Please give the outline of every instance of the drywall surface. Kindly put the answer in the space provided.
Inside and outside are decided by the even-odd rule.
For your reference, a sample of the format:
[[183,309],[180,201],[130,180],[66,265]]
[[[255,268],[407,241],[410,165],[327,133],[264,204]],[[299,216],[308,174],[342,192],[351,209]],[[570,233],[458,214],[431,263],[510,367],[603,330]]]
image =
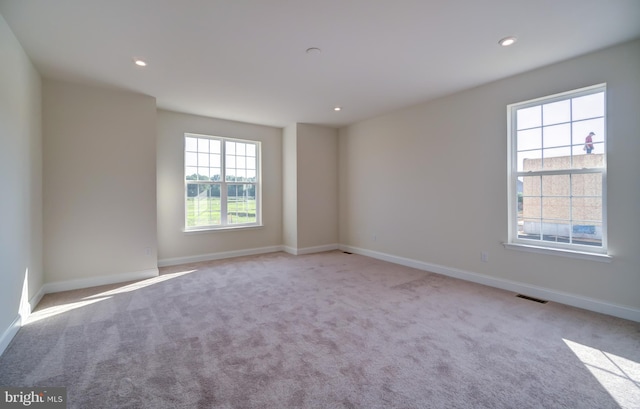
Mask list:
[[0,198],[0,275],[2,282],[0,286],[0,347],[11,338],[2,336],[20,315],[28,315],[28,303],[42,288],[43,280],[42,257],[42,142],[41,119],[41,78],[3,18],[0,15],[0,55],[2,59],[0,66]]
[[[640,161],[640,114],[640,41],[634,41],[358,123],[340,130],[340,244],[480,274],[506,281],[526,284],[638,310],[640,306],[640,244],[639,189]],[[601,83],[607,83],[608,141],[608,179],[607,192],[609,253],[613,258],[611,264],[552,255],[527,253],[504,248],[502,243],[507,241],[507,105]],[[489,254],[488,262],[481,262],[480,255],[483,251]]]
[[326,246],[338,243],[338,132],[335,128],[306,124],[297,124],[297,195],[298,245],[300,249]]
[[[282,245],[282,129],[185,114],[162,110],[158,110],[157,158],[158,170],[157,174],[158,194],[158,237],[160,262],[168,260],[188,260],[193,257],[221,253],[227,253]],[[260,141],[262,146],[262,216],[263,228],[236,229],[198,232],[184,232],[185,219],[184,214],[184,133],[193,133],[207,135]]]
[[297,165],[298,161],[297,154],[297,124],[293,124],[283,129],[283,207],[282,211],[283,215],[283,243],[289,250],[298,248],[298,207],[297,203],[298,191],[297,183],[298,177]]
[[45,276],[47,282],[60,282],[133,273],[157,269],[156,205],[156,111],[155,98],[143,95],[45,79],[43,95],[44,157],[44,208]]

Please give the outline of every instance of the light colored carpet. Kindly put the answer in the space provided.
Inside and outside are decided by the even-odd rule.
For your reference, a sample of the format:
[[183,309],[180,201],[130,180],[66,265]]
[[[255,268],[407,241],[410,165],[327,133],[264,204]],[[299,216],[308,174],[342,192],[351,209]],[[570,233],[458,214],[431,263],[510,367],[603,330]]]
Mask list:
[[640,324],[553,303],[543,304],[516,298],[516,294],[359,256],[336,251],[295,257],[280,253],[162,268],[160,277],[150,280],[47,295],[0,359],[0,386],[67,386],[70,408],[556,408],[640,408]]

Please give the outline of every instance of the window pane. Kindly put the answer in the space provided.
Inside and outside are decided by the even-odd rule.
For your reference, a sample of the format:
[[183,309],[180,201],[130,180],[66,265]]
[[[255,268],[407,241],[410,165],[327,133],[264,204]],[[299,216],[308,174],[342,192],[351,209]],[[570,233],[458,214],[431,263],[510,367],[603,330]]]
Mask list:
[[209,139],[202,138],[198,138],[198,151],[201,152],[209,152]]
[[229,184],[227,194],[228,198],[227,209],[227,220],[229,224],[255,223],[257,221],[255,191],[255,186],[250,184]]
[[252,157],[247,157],[246,168],[249,169],[255,170],[256,168],[256,159]]
[[[601,153],[593,153],[591,154],[586,154],[575,156],[573,158],[573,168],[577,169],[590,168],[604,168],[604,155]],[[595,147],[594,152],[597,148],[599,147]]]
[[221,221],[220,214],[220,185],[187,184],[187,190],[186,213],[186,223],[187,227],[195,227],[202,226],[219,225]]
[[540,234],[541,230],[541,223],[539,218],[533,219],[523,218],[523,222],[521,234],[520,232],[518,237],[522,238],[540,240],[541,238]]
[[521,109],[517,110],[517,128],[518,130],[536,127],[541,127],[541,106],[533,106],[533,107]]
[[541,128],[535,128],[517,132],[517,150],[522,151],[536,149],[540,149],[542,146],[542,137]]
[[517,155],[517,169],[519,172],[536,171],[541,170],[542,166],[542,159],[541,161],[542,153],[541,149],[533,151],[519,152]]
[[221,169],[218,167],[212,167],[214,168],[210,168],[210,179],[213,181],[221,181]]
[[207,167],[198,167],[198,180],[205,180],[203,181],[209,180],[210,173],[210,169]]
[[246,158],[242,156],[238,156],[237,159],[236,164],[237,168],[244,169],[246,166]]
[[602,246],[602,224],[597,222],[576,220],[572,226],[572,232],[573,242],[577,244],[595,246]]
[[567,146],[571,145],[571,128],[570,124],[563,124],[561,125],[548,126],[543,128],[543,143],[545,148],[555,147],[560,146]]
[[523,195],[528,196],[541,196],[541,176],[526,176],[521,179],[523,179],[523,185],[522,189]]
[[236,143],[234,142],[228,142],[228,140],[225,144],[226,154],[229,155],[235,155],[236,151]]
[[604,116],[604,92],[599,92],[601,93],[592,94],[572,99],[572,118],[575,122],[577,120],[591,118]]
[[210,140],[210,147],[209,152],[219,154],[221,153],[221,141],[217,140]]
[[197,168],[195,167],[187,167],[185,171],[186,179],[189,180],[197,180]]
[[590,174],[580,174],[572,175],[571,180],[571,194],[576,197],[591,196],[602,197],[602,175],[598,173],[592,173]]
[[571,101],[567,100],[557,102],[543,105],[543,125],[549,125],[567,122],[571,121],[570,110],[570,102]]
[[571,147],[562,147],[564,148],[559,148],[543,149],[543,156],[544,157],[543,164],[543,170],[552,170],[571,169]]
[[566,197],[542,197],[542,218],[550,220],[569,220],[571,217],[571,213],[570,198]]
[[185,140],[185,151],[197,152],[197,138],[186,137]]
[[529,197],[525,196],[523,199],[523,207],[522,216],[527,219],[534,218],[539,218],[542,216],[541,209],[541,197]]
[[235,168],[227,168],[225,172],[225,181],[230,182],[236,181],[237,171]]
[[207,153],[199,153],[198,156],[198,166],[202,167],[207,166],[209,166],[209,154]]
[[567,220],[548,220],[542,219],[542,232],[543,236],[542,240],[546,241],[562,243],[570,243],[570,236],[571,226]]
[[186,152],[185,155],[185,166],[192,167],[197,166],[197,154],[192,152]]
[[584,197],[582,198],[573,198],[571,209],[573,218],[577,220],[582,220],[594,222],[602,222],[602,202],[601,198],[589,197]]
[[568,197],[570,192],[570,175],[546,175],[542,177],[542,196],[561,196]]
[[240,155],[244,156],[246,151],[246,144],[244,143],[236,143],[236,155]]
[[221,167],[221,159],[220,154],[210,154],[209,157],[209,166],[214,167]]
[[256,155],[256,145],[254,144],[247,144],[247,148],[246,155],[249,156],[255,157]]

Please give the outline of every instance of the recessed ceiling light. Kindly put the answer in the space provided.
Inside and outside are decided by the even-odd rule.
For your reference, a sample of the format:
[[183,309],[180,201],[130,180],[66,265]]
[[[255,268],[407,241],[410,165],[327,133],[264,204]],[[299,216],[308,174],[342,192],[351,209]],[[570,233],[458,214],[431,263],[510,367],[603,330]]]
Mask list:
[[335,111],[337,112],[342,110],[343,109],[339,106],[335,106],[337,107],[334,107],[334,111]]
[[312,48],[308,48],[306,51],[307,54],[320,54],[322,50],[316,47],[310,47]]
[[502,39],[497,42],[502,46],[509,46],[513,44],[517,41],[517,38],[513,36],[509,36]]
[[144,60],[138,59],[134,59],[134,64],[141,67],[146,67],[147,65],[147,64]]

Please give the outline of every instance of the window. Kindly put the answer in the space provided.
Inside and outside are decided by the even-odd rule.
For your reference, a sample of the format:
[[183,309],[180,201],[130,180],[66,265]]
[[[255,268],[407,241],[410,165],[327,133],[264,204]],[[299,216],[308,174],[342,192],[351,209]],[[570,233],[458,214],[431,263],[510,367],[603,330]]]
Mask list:
[[201,230],[260,225],[260,142],[191,134],[185,134],[185,230]]
[[607,253],[606,205],[606,89],[605,84],[591,87],[508,106],[509,130],[509,243],[590,253]]

